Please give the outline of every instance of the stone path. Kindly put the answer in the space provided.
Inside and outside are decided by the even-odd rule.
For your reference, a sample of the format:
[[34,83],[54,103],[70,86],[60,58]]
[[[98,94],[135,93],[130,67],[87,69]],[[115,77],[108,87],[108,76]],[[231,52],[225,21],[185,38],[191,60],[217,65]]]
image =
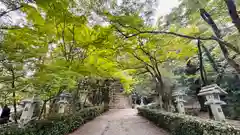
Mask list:
[[140,116],[137,115],[137,110],[133,109],[111,109],[110,111],[105,113],[101,116],[98,117],[92,121],[88,122],[73,133],[69,135],[169,135],[168,133],[161,129],[157,127],[156,126]]

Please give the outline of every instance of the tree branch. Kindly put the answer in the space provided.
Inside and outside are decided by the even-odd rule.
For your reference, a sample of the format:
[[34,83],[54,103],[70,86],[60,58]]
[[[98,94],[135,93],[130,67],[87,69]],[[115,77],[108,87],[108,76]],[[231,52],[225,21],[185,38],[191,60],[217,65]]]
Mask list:
[[154,67],[146,62],[136,55],[137,54],[132,53],[133,56],[140,61],[144,63],[144,65],[148,66],[152,68],[154,71]]
[[210,25],[213,30],[215,34],[218,38],[221,38],[221,33],[219,29],[214,21],[211,16],[205,9],[201,8],[200,11],[200,15],[204,21]]
[[139,41],[141,45],[140,48],[143,52],[144,53],[148,56],[150,61],[151,61],[152,65],[155,65],[152,67],[156,67],[153,69],[157,69],[155,70],[154,71],[156,75],[156,76],[160,82],[161,84],[162,85],[163,85],[162,81],[160,80],[162,80],[162,76],[160,71],[158,67],[158,63],[157,59],[150,54],[151,53],[142,48],[143,44],[144,45],[140,39]]
[[7,11],[4,11],[0,13],[0,18],[9,13],[13,11],[19,10],[19,9],[23,8],[23,6],[19,6],[19,7],[14,8]]
[[[225,59],[227,60],[228,64],[234,68],[239,74],[240,72],[240,65],[235,61],[229,57],[229,52],[227,48],[226,49],[226,44],[223,44],[225,43],[221,41],[222,39],[220,32],[220,29],[219,29],[214,21],[207,11],[204,9],[200,9],[200,14],[201,16],[206,22],[207,23],[211,26],[218,40],[217,41],[223,54]],[[238,51],[237,53],[239,54]]]
[[192,36],[182,34],[173,32],[161,31],[140,31],[136,33],[128,35],[123,33],[118,27],[114,26],[117,31],[123,36],[128,39],[129,38],[135,37],[142,34],[162,34],[171,35],[179,37],[186,38],[192,40],[198,40],[198,39],[202,40],[207,41],[211,40],[219,42],[231,49],[235,52],[239,54],[240,54],[240,50],[232,44],[221,39],[215,36],[208,37]]
[[69,59],[66,46],[65,38],[65,34],[66,22],[66,15],[64,15],[64,22],[61,34],[62,42],[63,40],[62,46],[63,44],[63,50],[64,56],[67,62]]
[[147,72],[148,71],[150,73],[153,78],[155,78],[155,76],[150,69],[146,66],[145,68]]
[[69,52],[68,53],[70,58],[71,55],[71,60],[70,61],[72,62],[74,58],[74,54],[72,54],[72,51],[75,44],[76,43],[75,38],[75,25],[73,25],[72,31],[69,27],[69,31],[71,32],[72,36],[72,44],[70,46]]
[[203,83],[203,86],[206,86],[207,84],[207,78],[205,70],[203,63],[203,60],[201,46],[201,41],[199,40],[197,40],[198,53],[199,59],[200,65],[199,63],[200,67],[199,65],[200,71],[201,79]]
[[144,74],[148,72],[150,72],[146,70],[141,72],[140,72],[135,75],[138,75]]
[[21,27],[17,26],[13,26],[9,27],[5,26],[0,26],[0,30],[10,30],[21,29]]
[[219,70],[217,65],[213,57],[212,57],[210,52],[207,48],[207,46],[206,48],[204,44],[202,44],[200,45],[204,48],[203,49],[205,52],[214,70],[218,73],[219,73]]

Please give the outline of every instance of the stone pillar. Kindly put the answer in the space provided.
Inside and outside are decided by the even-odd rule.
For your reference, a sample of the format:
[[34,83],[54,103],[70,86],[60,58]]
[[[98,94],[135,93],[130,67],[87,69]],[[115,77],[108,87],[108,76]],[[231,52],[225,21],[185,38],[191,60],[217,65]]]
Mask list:
[[62,95],[61,93],[59,97],[60,99],[58,103],[59,108],[58,109],[58,113],[62,114],[66,112],[65,111],[67,107],[69,104],[68,100],[72,97],[70,93],[62,93]]
[[184,96],[186,95],[182,92],[174,92],[172,96],[173,96],[175,100],[174,101],[176,104],[176,108],[178,112],[178,113],[185,114],[185,111],[184,102],[187,102],[183,99],[183,95]]
[[58,113],[62,113],[61,114],[65,112],[65,110],[66,104],[64,103],[60,103],[59,106]]
[[225,116],[220,105],[218,104],[211,104],[210,106],[215,120],[216,120],[220,121],[225,120]]
[[178,101],[176,100],[177,105],[177,109],[179,113],[185,114],[185,112],[184,101]]

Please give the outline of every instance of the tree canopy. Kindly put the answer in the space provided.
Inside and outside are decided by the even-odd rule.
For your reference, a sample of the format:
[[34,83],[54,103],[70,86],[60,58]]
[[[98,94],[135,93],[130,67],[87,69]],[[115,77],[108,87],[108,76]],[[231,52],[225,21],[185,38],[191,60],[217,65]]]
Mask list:
[[[1,92],[7,95],[12,94],[14,99],[17,97],[23,97],[22,93],[39,94],[46,99],[50,98],[63,90],[74,91],[80,80],[86,77],[119,79],[127,93],[131,92],[138,85],[148,85],[158,93],[160,98],[167,104],[171,104],[171,95],[174,89],[180,85],[188,88],[192,78],[195,81],[200,79],[200,87],[213,83],[217,83],[224,86],[223,81],[227,73],[231,72],[235,74],[237,78],[240,72],[239,53],[239,44],[240,22],[239,14],[240,2],[231,0],[216,1],[206,0],[181,0],[179,5],[163,18],[159,18],[157,28],[153,24],[153,18],[158,2],[154,0],[146,0],[142,1],[134,0],[129,1],[125,0],[120,1],[114,0],[103,1],[81,0],[9,0],[1,2],[5,7],[0,13],[0,19],[3,19],[12,12],[17,12],[22,18],[21,24],[13,24],[9,21],[1,24],[1,43],[0,47],[1,59],[1,83],[4,88]],[[6,103],[9,96],[4,97]],[[15,19],[11,15],[10,20]]]

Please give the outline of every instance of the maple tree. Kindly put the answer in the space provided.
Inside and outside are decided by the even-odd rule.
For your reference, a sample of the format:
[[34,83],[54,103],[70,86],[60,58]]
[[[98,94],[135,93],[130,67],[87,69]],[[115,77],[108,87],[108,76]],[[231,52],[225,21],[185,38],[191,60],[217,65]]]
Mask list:
[[[170,110],[171,102],[171,96],[173,83],[168,83],[177,79],[173,73],[175,69],[182,68],[185,63],[190,72],[186,78],[200,78],[201,82],[200,87],[210,84],[214,82],[221,84],[227,69],[231,69],[239,75],[240,69],[238,60],[239,50],[239,18],[238,13],[239,7],[239,3],[232,0],[217,1],[203,0],[182,0],[179,6],[166,16],[164,21],[159,19],[157,27],[152,26],[152,20],[154,8],[157,4],[155,0],[138,1],[134,0],[128,1],[123,0],[121,4],[116,1],[90,1],[81,0],[77,1],[67,0],[51,0],[47,1],[41,0],[16,1],[12,0],[2,2],[6,5],[7,10],[0,12],[1,19],[8,14],[17,10],[24,14],[25,23],[21,27],[9,24],[5,26],[1,27],[3,37],[1,41],[1,48],[2,82],[4,86],[9,86],[2,92],[6,94],[13,93],[14,105],[17,101],[16,97],[22,97],[22,92],[29,93],[29,95],[39,94],[43,100],[47,102],[57,96],[64,91],[74,92],[78,93],[77,86],[80,80],[86,77],[96,78],[96,80],[110,78],[119,79],[124,87],[126,93],[131,93],[133,86],[142,84],[141,76],[145,74],[149,78],[145,81],[150,81],[154,80],[156,90],[159,96],[159,103],[161,107]],[[215,72],[213,82],[209,77],[211,71]],[[219,64],[218,59],[224,62],[224,64]],[[233,27],[227,28],[231,23]],[[221,20],[225,23],[220,25]],[[28,89],[23,92],[22,89]],[[197,62],[194,66],[193,62]]]

